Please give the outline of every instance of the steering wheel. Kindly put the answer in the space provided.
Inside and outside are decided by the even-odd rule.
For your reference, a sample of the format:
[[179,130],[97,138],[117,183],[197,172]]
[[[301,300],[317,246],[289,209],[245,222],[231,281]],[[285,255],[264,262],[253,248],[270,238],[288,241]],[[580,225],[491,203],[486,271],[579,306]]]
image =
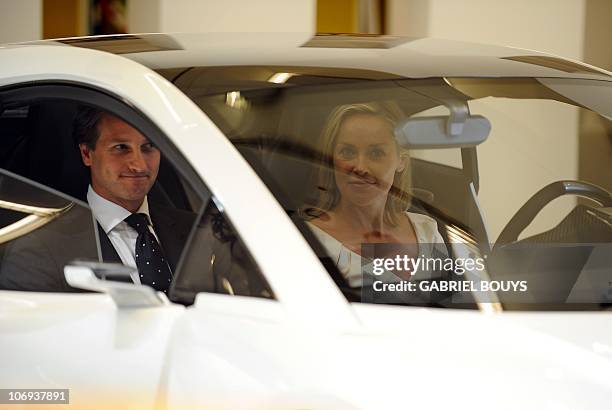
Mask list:
[[593,184],[579,181],[556,181],[544,187],[530,198],[517,212],[507,224],[499,236],[495,246],[496,247],[516,241],[521,232],[529,225],[540,211],[550,202],[558,197],[565,195],[577,195],[594,201],[603,207],[612,207],[612,194],[606,190]]

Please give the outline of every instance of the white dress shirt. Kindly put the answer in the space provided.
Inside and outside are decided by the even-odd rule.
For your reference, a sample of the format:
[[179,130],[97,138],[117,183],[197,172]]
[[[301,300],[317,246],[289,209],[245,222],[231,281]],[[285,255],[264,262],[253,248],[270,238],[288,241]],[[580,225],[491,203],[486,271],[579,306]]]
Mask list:
[[[307,225],[324,247],[328,255],[335,263],[341,273],[351,287],[359,287],[363,286],[363,272],[371,272],[372,268],[371,262],[362,266],[361,260],[361,256],[346,247],[339,241],[331,235],[311,222],[307,221]],[[444,241],[437,229],[437,223],[433,218],[417,213],[406,212],[410,219],[415,232],[418,246],[418,255],[428,257],[434,253],[434,248],[441,247],[437,249],[446,254]],[[390,272],[386,272],[380,277],[384,282],[389,283],[400,281],[400,278]],[[415,273],[415,279],[430,279],[430,273],[426,271],[422,270]]]
[[[105,232],[124,265],[136,268],[135,252],[135,248],[138,235],[137,231],[127,224],[124,219],[131,215],[131,212],[120,206],[102,197],[96,193],[90,185],[87,194],[87,201],[95,218]],[[149,222],[149,229],[153,234],[159,240],[153,228],[149,211],[147,198],[146,195],[140,207],[136,212],[146,214]],[[140,284],[140,279],[138,273],[136,272],[131,276],[134,283]]]

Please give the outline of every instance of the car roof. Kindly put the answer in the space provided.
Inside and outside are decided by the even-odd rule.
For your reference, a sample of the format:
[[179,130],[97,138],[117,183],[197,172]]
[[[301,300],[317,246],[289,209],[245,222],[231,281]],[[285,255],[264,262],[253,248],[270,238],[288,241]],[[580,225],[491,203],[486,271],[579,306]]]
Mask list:
[[300,33],[176,33],[168,34],[150,33],[139,34],[81,37],[36,41],[19,44],[51,44],[100,50],[121,55],[156,70],[169,70],[190,67],[241,66],[343,68],[361,72],[360,76],[374,79],[389,78],[470,77],[542,77],[596,79],[612,82],[612,73],[584,63],[536,51],[501,46],[470,43],[448,40],[380,35],[324,34]]

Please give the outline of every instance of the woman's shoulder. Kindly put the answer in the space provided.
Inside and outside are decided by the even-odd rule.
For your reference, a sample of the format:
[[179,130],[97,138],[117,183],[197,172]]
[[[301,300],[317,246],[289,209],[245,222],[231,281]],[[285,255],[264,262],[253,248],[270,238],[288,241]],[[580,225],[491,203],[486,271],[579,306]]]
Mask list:
[[305,221],[306,224],[321,243],[325,246],[329,248],[337,248],[341,245],[339,241],[333,236],[325,230],[324,224],[321,224],[321,221],[317,219],[310,220]]
[[437,222],[432,218],[428,216],[423,214],[410,212],[406,212],[415,230],[416,235],[419,243],[437,243],[443,241],[439,232]]
[[437,225],[436,221],[432,217],[419,213],[410,212],[406,212],[413,224],[420,223],[418,224],[431,225]]
[[321,225],[320,221],[319,220],[315,218],[316,219],[304,220],[304,221],[309,228],[314,232],[327,234]]

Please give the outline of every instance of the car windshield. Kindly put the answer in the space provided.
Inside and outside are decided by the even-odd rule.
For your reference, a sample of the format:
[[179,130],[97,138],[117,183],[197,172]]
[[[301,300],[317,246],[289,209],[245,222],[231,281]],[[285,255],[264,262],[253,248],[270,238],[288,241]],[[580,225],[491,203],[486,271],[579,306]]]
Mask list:
[[612,88],[609,83],[592,80],[533,78],[445,78],[407,79],[384,73],[324,68],[276,67],[204,67],[187,69],[175,83],[215,122],[271,190],[349,300],[360,302],[471,308],[485,304],[511,310],[602,309],[612,301],[611,273],[612,213]]

